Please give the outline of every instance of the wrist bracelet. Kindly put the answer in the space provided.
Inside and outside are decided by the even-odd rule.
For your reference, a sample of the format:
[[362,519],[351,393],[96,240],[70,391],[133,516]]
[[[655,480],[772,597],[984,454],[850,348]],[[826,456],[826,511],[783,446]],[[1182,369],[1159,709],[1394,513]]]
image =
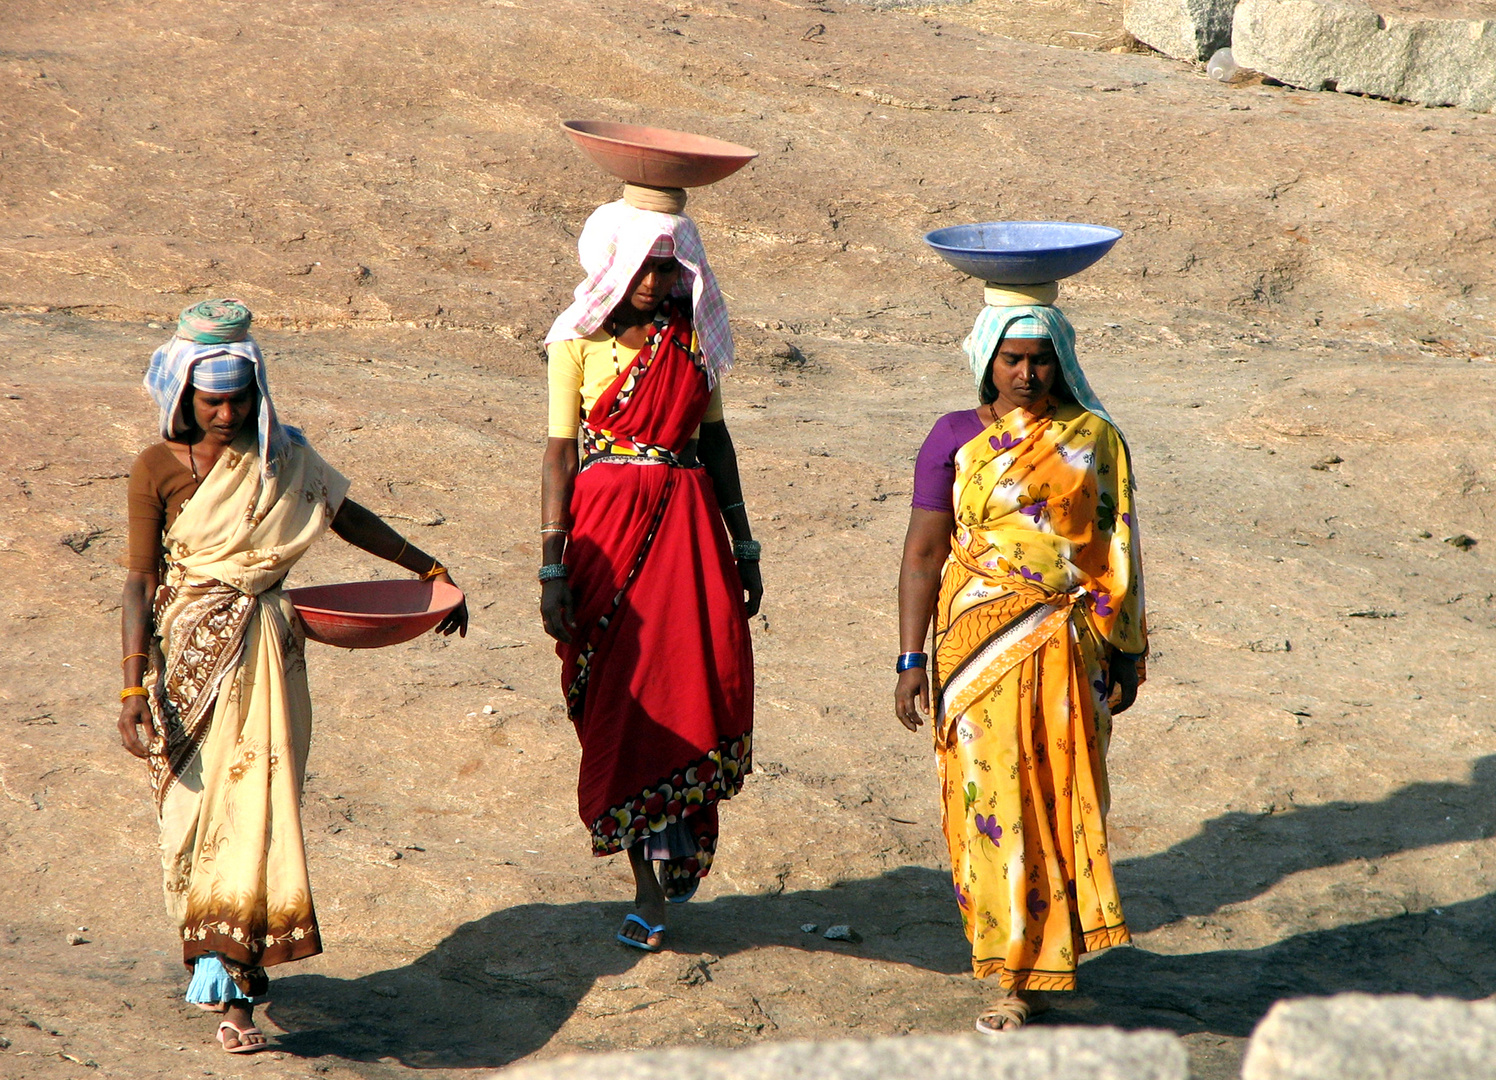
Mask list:
[[538,580],[543,583],[554,580],[559,580],[567,578],[569,573],[568,567],[563,562],[541,565],[538,574]]
[[145,688],[141,686],[133,686],[122,689],[120,693],[120,699],[122,703],[130,697],[138,696],[145,697],[149,695],[149,691]]
[[734,540],[732,546],[732,550],[734,558],[741,561],[760,561],[762,546],[758,540],[747,539],[749,540]]
[[745,504],[742,500],[728,505],[720,507],[720,511],[725,514],[727,512],[736,509],[744,508]]
[[928,661],[928,655],[923,652],[906,652],[899,655],[896,662],[896,673],[901,673],[914,668],[926,669]]
[[129,654],[122,659],[121,664],[122,668],[131,659],[138,657],[150,660],[147,653],[135,653]]
[[431,569],[421,575],[420,580],[424,581],[428,581],[432,579],[448,572],[446,567],[442,566],[439,562],[433,561],[433,565]]

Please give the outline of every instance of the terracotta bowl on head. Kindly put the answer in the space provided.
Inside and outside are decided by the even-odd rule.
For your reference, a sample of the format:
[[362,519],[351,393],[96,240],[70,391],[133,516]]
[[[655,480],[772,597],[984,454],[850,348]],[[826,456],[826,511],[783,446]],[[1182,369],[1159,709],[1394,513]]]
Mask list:
[[713,138],[665,129],[600,121],[568,120],[561,123],[566,133],[600,168],[627,182],[659,188],[690,188],[712,184],[737,171],[758,155],[754,150]]
[[446,582],[411,580],[377,580],[300,588],[285,591],[305,625],[308,639],[344,648],[375,648],[406,642],[434,628],[465,599],[461,590]]

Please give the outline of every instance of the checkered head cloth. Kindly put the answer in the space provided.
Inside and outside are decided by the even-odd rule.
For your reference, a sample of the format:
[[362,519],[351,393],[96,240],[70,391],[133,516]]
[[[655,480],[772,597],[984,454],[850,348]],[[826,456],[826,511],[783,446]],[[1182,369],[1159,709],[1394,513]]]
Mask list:
[[545,343],[588,337],[602,327],[609,315],[626,297],[632,279],[647,259],[674,256],[682,265],[682,273],[673,295],[691,300],[693,325],[711,385],[730,369],[734,360],[734,349],[725,303],[708,263],[697,227],[689,217],[638,209],[620,200],[600,206],[587,221],[578,242],[579,255],[586,277],[576,288],[574,303],[559,316],[546,336]]
[[264,359],[254,339],[248,336],[236,341],[203,343],[175,335],[153,353],[144,380],[144,386],[159,407],[159,432],[163,439],[176,439],[187,433],[181,408],[189,386],[211,393],[236,393],[254,382],[259,398],[257,431],[262,474],[273,476],[277,462],[292,443],[306,444],[301,431],[280,423],[271,399]]

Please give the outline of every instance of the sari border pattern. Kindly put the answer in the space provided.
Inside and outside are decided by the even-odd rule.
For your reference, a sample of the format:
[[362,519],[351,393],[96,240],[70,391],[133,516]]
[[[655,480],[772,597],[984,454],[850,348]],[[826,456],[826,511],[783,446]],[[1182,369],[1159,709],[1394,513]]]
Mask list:
[[244,646],[247,629],[257,608],[258,598],[215,580],[203,586],[163,584],[154,599],[155,626],[169,628],[160,664],[153,661],[144,681],[152,688],[148,699],[158,729],[149,747],[148,761],[158,814],[169,792],[206,737],[222,680],[238,665]]
[[[631,800],[619,804],[598,817],[590,826],[594,856],[607,856],[626,850],[648,833],[659,833],[675,821],[688,819],[704,808],[708,808],[739,793],[746,777],[752,770],[752,732],[736,737],[722,739],[718,747],[646,788]],[[697,837],[704,858],[698,876],[704,876],[710,865],[711,851]]]

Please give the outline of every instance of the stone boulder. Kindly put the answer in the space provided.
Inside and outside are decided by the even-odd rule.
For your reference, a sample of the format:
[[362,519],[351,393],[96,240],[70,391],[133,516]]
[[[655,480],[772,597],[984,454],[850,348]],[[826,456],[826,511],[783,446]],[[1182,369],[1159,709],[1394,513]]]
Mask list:
[[1496,19],[1461,19],[1382,14],[1362,0],[1241,0],[1234,13],[1232,50],[1237,64],[1260,72],[1286,84],[1309,89],[1331,89],[1432,105],[1455,105],[1479,111],[1496,109]]
[[567,1056],[511,1067],[496,1075],[493,1080],[572,1080],[577,1077],[605,1077],[609,1080],[790,1080],[906,1080],[912,1076],[944,1080],[1162,1080],[1189,1080],[1186,1052],[1178,1037],[1162,1032],[1125,1033],[1111,1028],[1056,1027],[1026,1029],[997,1039],[972,1036],[886,1038],[872,1041],[792,1042],[759,1045],[744,1049],[709,1048]]
[[1496,1074],[1496,1003],[1343,993],[1332,998],[1291,1000],[1277,1003],[1255,1029],[1243,1063],[1243,1080],[1487,1080]]
[[1231,45],[1233,12],[1238,0],[1133,0],[1124,12],[1123,27],[1141,42],[1171,57],[1187,60],[1206,60],[1215,50]]

